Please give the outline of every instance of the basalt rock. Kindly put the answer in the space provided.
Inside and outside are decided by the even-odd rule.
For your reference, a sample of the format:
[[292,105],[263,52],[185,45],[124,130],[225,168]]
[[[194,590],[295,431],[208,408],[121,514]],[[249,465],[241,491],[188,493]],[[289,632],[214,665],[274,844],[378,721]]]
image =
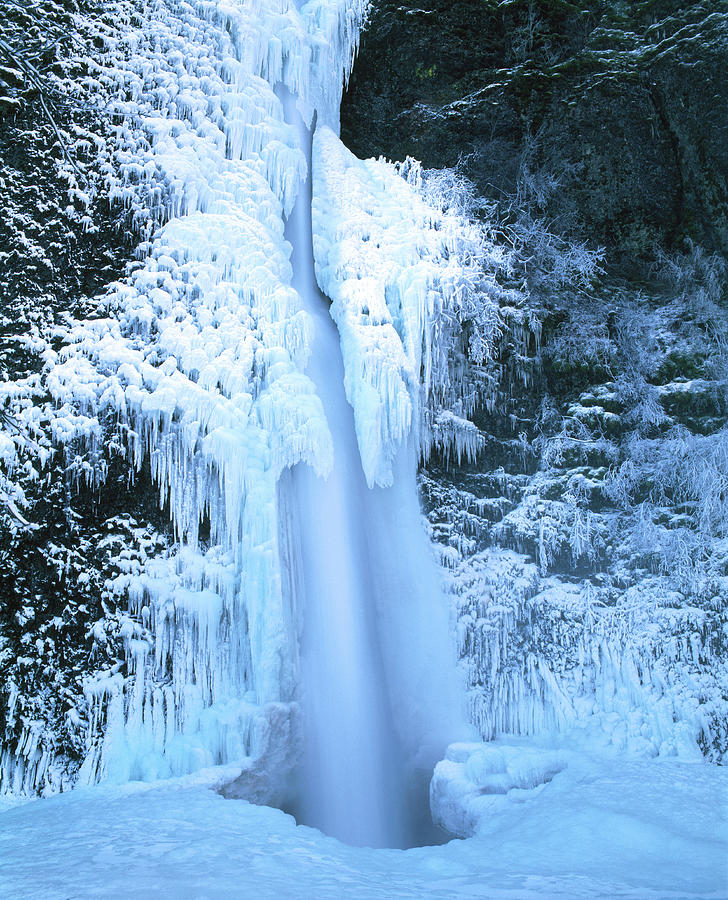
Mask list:
[[723,0],[684,5],[664,0],[631,4],[593,0],[576,4],[562,0],[467,1],[455,4],[442,0],[421,3],[381,0],[375,3],[342,111],[342,138],[359,156],[418,157],[428,167],[459,167],[485,198],[507,204],[530,204],[558,230],[609,248],[613,261],[623,265],[650,254],[656,246],[676,246],[688,235],[708,249],[728,249],[728,81],[723,77],[728,61],[728,5]]

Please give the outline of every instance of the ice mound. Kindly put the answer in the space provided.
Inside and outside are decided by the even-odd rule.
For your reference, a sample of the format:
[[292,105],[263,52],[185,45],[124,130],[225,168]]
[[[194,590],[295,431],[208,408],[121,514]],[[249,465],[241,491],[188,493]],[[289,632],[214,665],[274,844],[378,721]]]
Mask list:
[[449,832],[460,837],[469,837],[486,827],[488,816],[502,811],[503,803],[522,802],[533,796],[566,767],[566,760],[562,754],[531,747],[475,743],[454,743],[449,746],[445,758],[437,764],[431,783],[430,792],[431,811],[435,822]]

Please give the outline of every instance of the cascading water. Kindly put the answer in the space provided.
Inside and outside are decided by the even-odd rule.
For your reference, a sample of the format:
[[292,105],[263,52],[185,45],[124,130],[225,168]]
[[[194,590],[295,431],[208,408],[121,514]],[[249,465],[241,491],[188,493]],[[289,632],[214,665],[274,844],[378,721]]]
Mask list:
[[[294,285],[315,323],[314,342],[307,371],[321,397],[334,444],[334,467],[327,479],[318,478],[308,466],[297,466],[292,479],[295,517],[291,525],[299,572],[296,582],[303,592],[296,603],[303,618],[301,675],[304,713],[303,730],[304,746],[297,817],[349,843],[373,846],[390,846],[403,842],[402,825],[397,820],[402,804],[395,799],[401,791],[395,771],[397,750],[389,715],[381,660],[378,654],[364,524],[360,518],[366,487],[359,459],[352,411],[346,400],[343,384],[343,366],[336,329],[315,282],[312,252],[310,179],[302,187],[287,225],[286,236],[293,248]],[[281,88],[288,121],[299,118],[302,143],[310,149],[310,135],[295,111],[295,98]]]
[[[307,371],[321,399],[333,441],[334,467],[327,479],[317,477],[307,465],[297,465],[288,486],[292,497],[291,531],[298,597],[293,601],[302,619],[301,691],[303,715],[303,754],[295,812],[299,819],[351,844],[377,847],[410,846],[439,839],[429,819],[427,785],[436,759],[453,733],[452,702],[447,618],[420,518],[415,479],[415,455],[403,448],[397,461],[394,487],[370,489],[366,483],[358,446],[353,412],[344,391],[344,370],[338,332],[315,280],[311,220],[311,178],[301,188],[285,232],[292,247],[293,285],[315,323],[314,340]],[[296,109],[296,97],[280,86],[287,122],[297,122],[310,167],[311,136]],[[423,666],[437,670],[437,676],[422,679]]]

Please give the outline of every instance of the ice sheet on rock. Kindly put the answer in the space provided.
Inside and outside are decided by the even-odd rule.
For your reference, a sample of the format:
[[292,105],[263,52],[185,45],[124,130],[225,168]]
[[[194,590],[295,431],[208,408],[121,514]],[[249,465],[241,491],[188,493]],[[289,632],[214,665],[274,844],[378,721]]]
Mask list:
[[[319,399],[304,371],[310,345],[310,323],[291,284],[290,250],[282,231],[307,167],[295,131],[286,124],[274,87],[282,81],[297,95],[305,114],[337,127],[341,90],[350,71],[366,4],[360,0],[313,0],[299,8],[287,0],[262,0],[253,4],[194,2],[179,4],[163,0],[106,32],[98,60],[89,60],[89,73],[111,93],[118,122],[114,158],[104,161],[111,200],[124,205],[140,241],[137,264],[122,282],[111,285],[95,319],[69,325],[62,350],[50,354],[45,384],[56,404],[54,439],[101,441],[104,423],[115,423],[119,440],[138,469],[148,460],[163,504],[167,505],[181,549],[117,584],[119,594],[128,593],[134,624],[125,635],[128,678],[117,673],[86,686],[91,709],[90,740],[98,723],[106,722],[104,746],[91,745],[82,773],[84,780],[162,777],[256,754],[272,708],[293,698],[296,662],[296,631],[282,594],[278,547],[277,479],[284,468],[303,461],[325,475],[332,465],[331,439]],[[209,539],[200,544],[200,524],[209,525]]]
[[[428,202],[420,190],[421,170],[413,160],[398,166],[382,160],[357,160],[329,128],[318,127],[313,140],[313,229],[317,280],[323,292],[333,301],[331,311],[339,329],[344,360],[347,397],[353,406],[362,461],[369,486],[392,484],[392,462],[402,441],[413,431],[424,456],[434,443],[461,456],[473,456],[480,440],[476,429],[464,417],[471,411],[462,405],[448,412],[441,409],[443,398],[449,395],[452,355],[457,356],[464,339],[463,322],[475,313],[473,296],[483,280],[482,259],[485,254],[482,232],[456,212]],[[491,311],[491,329],[497,328],[496,305],[485,296],[479,300],[481,319],[484,307]]]

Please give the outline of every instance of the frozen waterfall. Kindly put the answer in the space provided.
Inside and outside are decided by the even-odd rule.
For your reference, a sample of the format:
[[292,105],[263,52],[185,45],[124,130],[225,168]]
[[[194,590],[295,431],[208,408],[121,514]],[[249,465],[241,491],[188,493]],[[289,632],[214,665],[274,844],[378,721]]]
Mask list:
[[[296,817],[352,844],[371,846],[408,846],[434,839],[426,802],[428,782],[435,762],[453,736],[452,695],[447,702],[442,689],[455,665],[448,643],[449,628],[431,554],[422,529],[416,492],[414,455],[404,452],[393,488],[368,488],[358,447],[353,411],[346,398],[339,336],[315,280],[311,220],[311,179],[301,188],[285,231],[292,248],[293,284],[315,324],[312,351],[306,372],[316,386],[333,439],[334,465],[328,477],[317,476],[310,467],[299,463],[286,485],[291,494],[288,545],[294,547],[294,604],[303,623],[300,691],[303,716],[303,747]],[[297,111],[295,97],[281,86],[287,122],[297,121],[301,141],[310,162],[311,135]],[[418,682],[410,676],[427,666],[436,676]],[[428,745],[425,771],[417,771],[423,745]]]
[[[86,751],[78,782],[149,780],[186,775],[211,766],[239,764],[238,796],[285,805],[290,784],[308,786],[293,802],[300,817],[357,844],[421,843],[420,825],[429,821],[427,787],[436,760],[462,730],[451,631],[418,504],[415,466],[439,427],[440,442],[469,452],[464,406],[438,423],[436,404],[451,393],[443,334],[460,326],[474,245],[467,224],[424,199],[417,168],[352,157],[337,137],[340,95],[356,49],[365,0],[261,0],[256,4],[159,3],[123,24],[94,72],[118,100],[118,170],[109,168],[109,195],[126,206],[139,234],[138,260],[99,302],[97,316],[69,323],[61,350],[48,347],[45,386],[55,405],[52,435],[59,444],[107,447],[137,470],[147,465],[171,520],[171,549],[159,556],[127,561],[105,588],[116,610],[123,661],[92,672],[84,682]],[[31,793],[51,770],[31,728],[1,766],[2,782]]]

